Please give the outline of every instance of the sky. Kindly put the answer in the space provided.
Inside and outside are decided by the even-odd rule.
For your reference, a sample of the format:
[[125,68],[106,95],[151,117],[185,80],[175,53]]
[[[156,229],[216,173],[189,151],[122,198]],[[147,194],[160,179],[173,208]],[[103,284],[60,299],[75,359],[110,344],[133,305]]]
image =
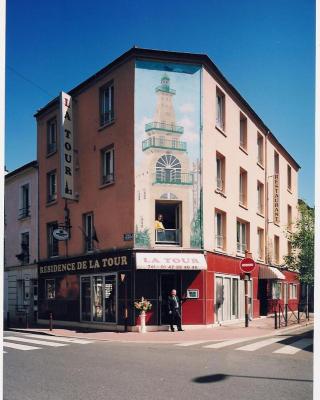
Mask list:
[[147,48],[207,54],[230,82],[242,95],[282,144],[302,167],[299,176],[299,197],[314,206],[314,123],[315,47],[315,0],[309,0],[210,0],[177,0],[173,1],[135,0],[98,0],[38,1],[7,0],[6,69],[6,168],[10,171],[36,158],[36,125],[33,114],[62,91],[68,91],[109,63],[133,46]]

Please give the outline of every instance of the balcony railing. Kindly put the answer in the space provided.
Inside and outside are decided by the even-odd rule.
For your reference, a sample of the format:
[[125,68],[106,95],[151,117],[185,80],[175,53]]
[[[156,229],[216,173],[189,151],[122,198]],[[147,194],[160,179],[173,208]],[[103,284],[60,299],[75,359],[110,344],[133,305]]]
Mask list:
[[172,124],[168,124],[159,122],[152,122],[145,125],[145,131],[147,132],[153,130],[157,130],[164,131],[177,134],[183,134],[184,130],[185,129],[181,126],[177,126]]
[[114,182],[114,173],[108,173],[110,174],[103,175],[102,180],[102,184],[106,184]]
[[193,174],[191,173],[171,172],[173,173],[168,174],[165,172],[157,172],[154,177],[154,184],[166,184],[187,185],[192,185],[193,183]]
[[186,151],[187,147],[187,146],[186,142],[183,142],[174,140],[170,140],[153,137],[147,139],[142,142],[142,149],[143,151],[148,149],[149,148],[171,149],[181,151]]
[[160,91],[168,93],[174,94],[177,92],[173,89],[169,89],[171,88],[167,85],[161,85],[157,87],[156,88],[156,92]]
[[243,243],[237,242],[237,253],[241,254],[245,254],[246,248],[246,243]]
[[19,210],[19,214],[18,218],[20,219],[25,218],[30,216],[30,207],[29,205],[24,207],[20,209]]
[[215,236],[216,242],[216,247],[217,249],[221,249],[221,251],[224,247],[224,236],[222,235],[217,235]]
[[160,229],[155,231],[155,243],[158,244],[163,244],[180,245],[180,229],[168,229],[160,230]]

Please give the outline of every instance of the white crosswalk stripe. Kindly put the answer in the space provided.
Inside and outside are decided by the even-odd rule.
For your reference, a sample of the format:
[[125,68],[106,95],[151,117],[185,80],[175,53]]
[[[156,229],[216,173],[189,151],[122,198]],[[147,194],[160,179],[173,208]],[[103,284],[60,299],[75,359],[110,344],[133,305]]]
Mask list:
[[24,337],[28,337],[38,339],[42,339],[46,340],[47,339],[51,341],[62,342],[80,344],[87,344],[95,342],[92,340],[88,341],[90,340],[72,338],[64,337],[59,337],[46,335],[34,334],[23,334]]
[[15,349],[18,350],[27,351],[31,350],[42,349],[39,347],[24,345],[16,343],[3,342],[3,346],[9,348]]
[[224,341],[208,345],[202,347],[206,348],[217,349],[218,349],[236,344],[243,342],[246,342],[253,339],[251,338],[243,338],[239,339],[231,339]]
[[196,345],[209,342],[210,341],[187,341],[189,342],[184,342],[176,344],[176,346],[185,347]]
[[8,341],[7,340],[19,342],[24,342],[34,344],[42,345],[52,347],[61,347],[69,345],[67,344],[58,343],[42,340],[37,340],[26,338],[19,337],[13,336],[9,336],[11,337],[4,337],[4,340]]
[[312,339],[308,338],[303,338],[305,339],[301,339],[289,345],[284,346],[281,348],[275,351],[274,352],[274,353],[279,354],[293,355],[311,345],[312,345]]
[[256,342],[250,344],[236,349],[236,350],[247,351],[255,351],[262,348],[281,341],[288,338],[288,336],[285,337],[283,336],[279,337],[275,337],[260,341]]

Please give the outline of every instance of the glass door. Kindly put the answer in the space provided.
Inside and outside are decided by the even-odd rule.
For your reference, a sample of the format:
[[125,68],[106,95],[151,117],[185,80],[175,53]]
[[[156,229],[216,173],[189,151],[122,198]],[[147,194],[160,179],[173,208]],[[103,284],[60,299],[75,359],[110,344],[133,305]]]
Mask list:
[[90,277],[81,277],[81,320],[84,321],[91,321],[91,292]]
[[239,280],[238,278],[233,278],[232,281],[232,319],[238,319],[239,300],[239,288],[238,284]]
[[231,319],[231,278],[228,278],[224,277],[223,280],[223,294],[224,299],[223,304],[223,320],[226,321]]
[[216,276],[216,296],[215,300],[216,316],[217,322],[219,322],[223,321],[223,300],[224,302],[223,293],[223,279],[224,278]]
[[92,306],[93,316],[93,321],[98,322],[103,322],[103,277],[101,276],[93,276],[92,280],[93,302]]
[[[177,277],[175,273],[163,273],[161,274],[160,275],[160,294],[159,298],[160,310],[160,322],[159,320],[160,325],[164,324],[168,324],[170,323],[169,319],[168,306],[168,298],[171,293],[171,289],[176,289],[178,293],[178,288],[176,287],[177,283]],[[176,294],[179,296],[179,293]]]
[[105,322],[116,323],[117,319],[116,306],[116,275],[109,275],[105,276],[105,283],[104,292],[105,296],[104,300],[105,316]]

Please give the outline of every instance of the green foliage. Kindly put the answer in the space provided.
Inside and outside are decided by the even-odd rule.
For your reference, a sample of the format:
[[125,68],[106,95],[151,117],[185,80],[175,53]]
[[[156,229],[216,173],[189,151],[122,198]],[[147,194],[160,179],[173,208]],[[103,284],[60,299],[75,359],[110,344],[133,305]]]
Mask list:
[[314,208],[310,208],[305,202],[299,200],[299,207],[298,205],[299,215],[293,232],[288,234],[288,238],[291,242],[292,248],[292,255],[285,256],[285,261],[287,265],[300,273],[300,281],[304,283],[313,285],[314,281]]
[[202,224],[201,213],[201,209],[199,208],[196,212],[191,223],[191,233],[190,244],[192,248],[202,248]]
[[138,226],[136,226],[135,239],[135,245],[140,247],[144,247],[146,248],[150,247],[150,238],[149,229],[139,230]]

